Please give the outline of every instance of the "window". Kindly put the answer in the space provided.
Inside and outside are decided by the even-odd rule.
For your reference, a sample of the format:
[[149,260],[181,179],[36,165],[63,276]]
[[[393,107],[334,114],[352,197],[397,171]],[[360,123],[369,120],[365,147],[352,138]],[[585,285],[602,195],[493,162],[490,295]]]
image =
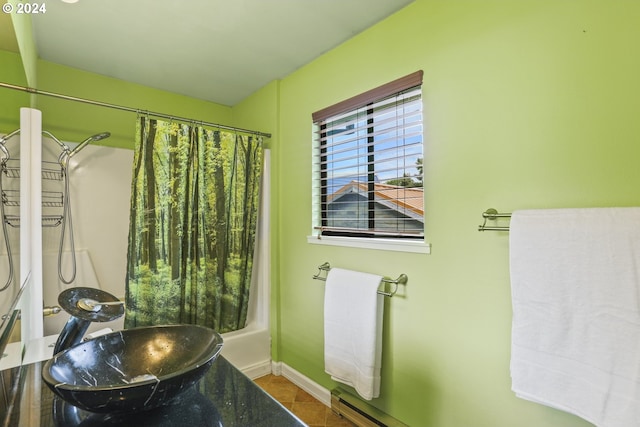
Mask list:
[[313,170],[314,226],[319,236],[337,236],[363,238],[424,239],[423,147],[422,104],[421,94],[422,70],[315,113],[313,119],[316,130],[314,141]]

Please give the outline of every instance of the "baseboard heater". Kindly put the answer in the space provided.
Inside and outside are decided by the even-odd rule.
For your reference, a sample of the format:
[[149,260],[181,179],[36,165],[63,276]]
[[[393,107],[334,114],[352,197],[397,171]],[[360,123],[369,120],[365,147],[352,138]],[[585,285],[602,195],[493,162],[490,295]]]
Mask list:
[[331,407],[332,411],[350,421],[359,427],[408,427],[407,425],[390,416],[382,411],[339,388],[331,390]]

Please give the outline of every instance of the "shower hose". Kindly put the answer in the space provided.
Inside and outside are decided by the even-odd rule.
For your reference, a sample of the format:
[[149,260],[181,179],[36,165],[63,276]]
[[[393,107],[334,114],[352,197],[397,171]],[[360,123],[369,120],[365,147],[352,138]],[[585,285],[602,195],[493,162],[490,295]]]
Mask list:
[[[5,205],[4,201],[0,201],[0,212],[2,224],[3,237],[4,237],[7,254],[9,273],[6,283],[0,288],[0,292],[7,290],[13,281],[14,271],[10,243],[8,234],[7,223],[5,215]],[[2,171],[0,171],[0,193],[4,199],[4,190],[2,177],[6,168],[6,162],[9,158],[3,158],[2,161]]]
[[[61,232],[58,255],[58,278],[65,284],[71,284],[75,279],[77,270],[76,265],[75,249],[72,216],[71,209],[70,188],[69,179],[66,167],[63,165],[62,169],[64,184],[63,209]],[[69,279],[65,278],[62,269],[62,256],[66,233],[67,225],[69,230],[69,244],[71,256],[71,267],[72,273]]]
[[[14,269],[10,243],[9,238],[5,213],[5,204],[3,199],[0,203],[0,220],[2,223],[2,230],[7,252],[8,265],[9,273],[5,284],[0,288],[0,292],[7,290],[13,282],[14,274]],[[0,178],[0,194],[4,200],[5,194],[3,185],[2,176],[6,173],[7,163],[10,157],[9,151],[5,145],[8,139],[20,133],[20,129],[18,129],[0,138],[0,150],[4,155],[0,161],[1,163]]]

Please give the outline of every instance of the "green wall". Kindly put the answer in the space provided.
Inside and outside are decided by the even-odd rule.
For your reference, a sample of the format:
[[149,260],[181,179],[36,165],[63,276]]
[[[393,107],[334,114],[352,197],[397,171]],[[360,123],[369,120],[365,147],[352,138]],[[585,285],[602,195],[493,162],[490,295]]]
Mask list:
[[[38,59],[37,64],[37,89],[137,109],[233,126],[233,115],[230,107],[188,97],[56,64]],[[100,145],[133,149],[134,140],[136,113],[101,107],[39,95],[30,101],[30,95],[23,92],[0,88],[0,133],[6,133],[19,126],[19,108],[32,106],[43,112],[43,129],[50,132],[63,141],[78,142],[93,134],[105,131],[111,132],[112,137],[99,142]],[[0,59],[3,66],[0,69],[0,81],[21,86],[27,86],[24,69],[19,55],[0,50]]]
[[[241,128],[258,130],[272,134],[271,138],[264,138],[265,147],[276,151],[279,144],[279,86],[280,82],[276,80],[270,83],[249,97],[233,107],[233,125]],[[271,288],[270,323],[272,339],[272,356],[273,360],[279,360],[279,346],[278,342],[280,325],[279,320],[280,304],[279,285],[278,254],[280,229],[277,212],[282,208],[278,206],[277,189],[279,185],[280,174],[278,172],[283,168],[279,165],[277,156],[271,156],[271,184],[270,201],[271,215],[270,219],[271,271]]]
[[[416,0],[413,4],[278,82],[273,82],[232,108],[181,96],[41,61],[37,62],[38,89],[274,133],[268,144],[272,149],[272,323],[274,360],[282,361],[327,388],[334,386],[323,368],[323,283],[310,279],[322,262],[392,276],[405,272],[410,277],[407,287],[385,305],[382,396],[372,404],[414,427],[512,427],[583,427],[589,424],[573,416],[516,398],[510,390],[509,366],[511,310],[507,232],[476,232],[483,211],[491,206],[503,211],[532,208],[638,205],[640,122],[636,117],[640,108],[640,58],[636,50],[640,34],[640,2],[621,0]],[[306,243],[311,230],[311,112],[419,69],[424,70],[426,228],[433,252],[429,255],[319,246]],[[36,106],[44,111],[45,127],[71,141],[106,129],[114,134],[104,145],[132,147],[135,114],[38,97]],[[29,104],[29,95],[4,89],[0,103],[0,132],[12,131],[18,123],[18,108]],[[19,55],[1,52],[0,80],[25,86],[26,80]]]
[[[29,94],[22,92],[0,88],[0,134],[6,134],[20,127],[20,118],[19,109],[22,107],[29,107]],[[19,54],[6,51],[0,50],[0,81],[3,82],[23,86],[27,84],[25,74]]]
[[[226,124],[232,122],[232,111],[229,107],[168,92],[47,62],[40,60],[38,64],[38,89],[127,107],[217,123]],[[133,148],[136,114],[134,113],[63,100],[51,97],[38,96],[36,108],[43,111],[43,127],[62,139],[72,141],[80,141],[90,135],[104,131],[111,131],[112,137],[103,141],[103,145]]]
[[[373,404],[411,426],[461,427],[466,426],[568,427],[590,425],[579,418],[516,398],[510,390],[509,358],[511,310],[507,232],[477,232],[483,210],[493,207],[506,212],[516,209],[535,208],[639,205],[640,147],[640,56],[636,47],[640,38],[640,3],[631,1],[585,0],[418,0],[410,6],[281,80],[279,94],[279,138],[274,147],[278,184],[274,189],[277,235],[276,280],[279,329],[275,357],[329,389],[334,385],[323,368],[323,283],[311,279],[319,264],[329,260],[332,265],[393,276],[406,272],[410,279],[403,294],[386,302],[382,394]],[[311,112],[419,69],[424,70],[426,232],[433,251],[430,255],[318,246],[305,241],[311,230]]]
[[[33,36],[31,15],[25,14],[12,13],[11,18],[19,48],[25,74],[27,82],[30,87],[37,87],[37,53]],[[15,11],[18,0],[11,0],[7,3],[13,4]]]

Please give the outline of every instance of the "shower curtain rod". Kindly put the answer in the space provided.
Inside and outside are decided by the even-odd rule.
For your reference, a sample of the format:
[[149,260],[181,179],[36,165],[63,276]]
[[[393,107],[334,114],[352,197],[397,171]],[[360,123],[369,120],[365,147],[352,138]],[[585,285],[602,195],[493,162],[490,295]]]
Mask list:
[[227,126],[215,123],[192,119],[134,108],[97,101],[76,97],[50,92],[44,91],[29,87],[21,86],[0,82],[0,87],[9,89],[18,90],[38,95],[42,95],[67,100],[120,110],[130,112],[134,112],[138,114],[152,116],[160,118],[190,123],[189,122],[226,130],[245,133],[271,138],[271,134],[262,132]]

